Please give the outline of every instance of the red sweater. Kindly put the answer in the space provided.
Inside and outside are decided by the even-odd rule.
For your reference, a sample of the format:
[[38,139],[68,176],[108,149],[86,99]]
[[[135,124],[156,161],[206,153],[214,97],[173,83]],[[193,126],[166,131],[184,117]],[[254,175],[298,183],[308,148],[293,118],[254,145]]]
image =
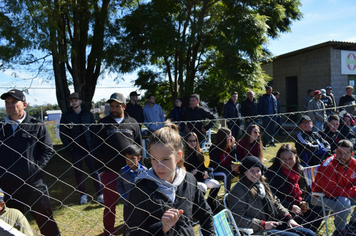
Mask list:
[[237,144],[236,149],[238,157],[238,160],[241,161],[244,157],[249,156],[254,156],[259,157],[259,145],[255,140],[252,144],[241,139],[240,139]]
[[342,196],[347,198],[356,196],[356,160],[352,157],[349,163],[345,169],[335,158],[335,154],[325,160],[320,166],[316,175],[315,180],[312,184],[312,191],[317,192],[324,192],[327,197],[338,197]]

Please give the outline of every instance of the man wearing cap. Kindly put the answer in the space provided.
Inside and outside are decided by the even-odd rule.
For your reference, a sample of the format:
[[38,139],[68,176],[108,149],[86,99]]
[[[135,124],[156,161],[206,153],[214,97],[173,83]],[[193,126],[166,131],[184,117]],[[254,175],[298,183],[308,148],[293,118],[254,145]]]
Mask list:
[[16,209],[7,207],[6,206],[4,199],[4,193],[0,187],[0,219],[9,225],[22,233],[27,236],[32,236],[33,232],[29,223],[28,222],[27,218],[22,214],[22,212]]
[[224,106],[224,111],[223,116],[226,120],[228,127],[232,132],[232,135],[236,138],[234,139],[238,140],[238,136],[240,129],[240,120],[241,114],[240,110],[240,105],[238,101],[238,93],[236,92],[232,92],[229,100]]
[[303,114],[300,120],[299,119],[298,125],[301,131],[297,135],[295,143],[295,148],[296,146],[298,156],[300,160],[302,166],[311,166],[319,164],[326,158],[331,155],[330,148],[330,144],[322,138],[320,134],[312,131],[313,123],[309,116]]
[[321,130],[323,130],[325,121],[326,121],[326,116],[325,107],[324,103],[320,100],[321,98],[321,91],[319,90],[315,90],[314,93],[314,98],[310,100],[309,104],[308,105],[308,115],[312,121],[313,123],[313,131],[317,132]]
[[132,91],[129,96],[130,96],[130,101],[127,105],[124,111],[128,113],[130,117],[135,118],[138,123],[142,124],[144,121],[144,117],[142,107],[137,103],[139,94],[138,95],[136,91]]
[[326,95],[330,97],[331,99],[332,104],[331,107],[335,108],[331,110],[333,111],[332,112],[333,114],[336,110],[336,101],[334,96],[332,92],[332,88],[331,86],[327,86],[326,89]]
[[13,89],[1,95],[1,99],[5,100],[5,104],[7,115],[4,121],[0,123],[0,185],[4,191],[12,198],[7,201],[7,206],[23,211],[29,207],[31,213],[43,235],[60,235],[58,227],[53,218],[47,187],[42,178],[42,171],[53,155],[53,148],[50,136],[43,122],[35,118],[28,115],[25,110],[27,106],[26,98],[21,90]]
[[350,86],[350,85],[346,87],[346,94],[341,97],[340,96],[339,102],[339,106],[346,106],[348,107],[340,108],[339,107],[339,111],[341,111],[345,109],[352,117],[354,114],[354,107],[356,99],[354,95],[353,94],[353,90],[354,92],[353,86]]
[[162,108],[159,104],[156,104],[154,95],[150,93],[147,97],[147,101],[145,106],[143,108],[144,121],[145,125],[150,132],[153,132],[163,127],[165,120]]
[[70,153],[74,167],[75,178],[78,191],[79,189],[81,195],[80,204],[85,204],[88,200],[85,189],[85,186],[83,178],[83,171],[82,161],[85,160],[96,191],[97,199],[99,203],[104,203],[103,198],[102,189],[99,176],[97,171],[95,171],[93,157],[89,154],[92,150],[93,134],[92,130],[93,130],[95,122],[93,114],[85,109],[81,107],[82,101],[78,92],[76,92],[69,95],[71,108],[67,112],[62,115],[60,122],[60,137],[65,148],[70,151]]
[[320,100],[324,103],[326,114],[327,116],[333,113],[334,113],[333,109],[331,109],[333,106],[331,97],[330,97],[326,94],[326,90],[324,89],[320,89],[321,95],[321,96]]
[[115,222],[115,217],[116,207],[119,197],[116,188],[117,177],[120,169],[126,165],[125,156],[121,153],[131,144],[137,144],[138,146],[142,146],[142,141],[140,128],[136,120],[132,118],[125,112],[126,100],[122,93],[113,93],[107,103],[110,103],[110,114],[100,120],[97,125],[94,140],[93,154],[96,159],[95,163],[97,168],[101,173],[100,175],[103,186],[104,202],[105,205],[103,221],[105,230],[104,235],[110,235],[114,234],[115,230],[114,226]]

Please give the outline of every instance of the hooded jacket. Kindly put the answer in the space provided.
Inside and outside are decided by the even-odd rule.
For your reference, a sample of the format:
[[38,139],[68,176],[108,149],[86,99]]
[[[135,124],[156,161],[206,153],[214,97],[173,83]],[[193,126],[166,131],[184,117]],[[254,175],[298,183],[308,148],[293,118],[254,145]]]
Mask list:
[[[130,216],[126,223],[129,230],[130,228],[129,236],[136,235],[169,235],[194,236],[194,231],[192,226],[193,220],[193,216],[200,221],[203,235],[215,235],[212,213],[210,207],[206,202],[202,193],[197,186],[197,182],[194,176],[178,167],[177,169],[181,169],[175,180],[176,184],[172,184],[160,179],[154,174],[153,169],[143,172],[137,177],[135,186],[130,193],[129,202],[131,203],[129,207]],[[163,232],[161,218],[166,211],[171,208],[176,209],[182,209],[184,212],[180,217],[175,225],[165,234]],[[174,201],[171,200],[174,194]]]
[[165,120],[164,116],[163,111],[160,105],[156,104],[155,104],[151,107],[148,102],[147,102],[143,109],[144,121],[146,127],[152,132],[157,130],[162,127],[163,127]]

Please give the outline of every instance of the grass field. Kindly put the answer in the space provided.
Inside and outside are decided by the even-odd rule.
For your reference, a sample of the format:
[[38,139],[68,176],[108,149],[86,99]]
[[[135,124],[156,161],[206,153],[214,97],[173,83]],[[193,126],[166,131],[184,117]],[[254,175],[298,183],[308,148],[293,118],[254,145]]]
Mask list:
[[[68,153],[62,150],[62,146],[60,140],[56,139],[55,134],[55,126],[52,124],[48,126],[53,141],[56,145],[54,146],[57,153],[51,160],[46,167],[44,177],[49,189],[54,217],[58,225],[62,235],[70,236],[75,235],[88,235],[99,236],[103,235],[103,225],[102,221],[103,215],[103,206],[94,201],[84,205],[79,205],[79,200],[80,194],[75,190],[74,171],[71,165]],[[270,160],[274,157],[282,142],[295,143],[291,137],[277,137],[277,147],[268,147],[264,152],[264,156],[267,160],[264,164],[268,167],[270,164]],[[117,216],[115,226],[119,230],[123,225],[122,217],[123,213],[123,206],[120,202],[116,209],[116,214]],[[94,195],[94,199],[96,199],[94,187],[91,180],[86,180],[86,187],[89,194]],[[28,213],[28,217],[33,228],[38,230],[36,223]],[[330,233],[332,233],[334,225],[331,218],[328,224]],[[324,227],[317,235],[320,236],[326,235]],[[221,199],[224,193],[223,188],[219,194]],[[195,228],[196,235],[198,235],[198,225]],[[123,235],[120,230],[117,235]]]

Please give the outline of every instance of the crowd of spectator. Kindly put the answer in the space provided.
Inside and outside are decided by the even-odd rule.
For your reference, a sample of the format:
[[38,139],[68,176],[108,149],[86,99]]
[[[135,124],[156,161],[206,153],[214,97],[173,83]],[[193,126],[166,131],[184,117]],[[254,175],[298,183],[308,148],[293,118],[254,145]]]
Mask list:
[[[297,122],[300,131],[295,138],[295,146],[282,143],[268,170],[264,164],[263,150],[268,146],[276,147],[275,135],[284,136],[282,123],[280,93],[267,86],[266,91],[257,102],[252,91],[247,92],[247,98],[239,105],[237,92],[232,92],[229,101],[225,104],[223,116],[226,120],[227,127],[220,127],[210,148],[205,146],[207,131],[214,126],[216,120],[213,114],[200,106],[200,97],[196,94],[190,95],[189,108],[184,108],[180,99],[175,99],[175,106],[170,114],[171,121],[178,125],[166,122],[160,105],[156,104],[154,94],[147,95],[147,104],[142,108],[137,102],[138,92],[131,92],[129,104],[121,93],[113,93],[107,102],[110,106],[110,114],[103,118],[95,126],[93,115],[82,108],[80,94],[74,93],[70,95],[71,109],[62,116],[60,130],[63,145],[70,153],[75,170],[75,176],[81,204],[87,204],[87,194],[82,177],[83,172],[82,161],[85,160],[96,191],[97,202],[104,204],[103,222],[105,235],[115,235],[116,206],[121,198],[124,204],[125,235],[195,235],[192,229],[193,219],[199,221],[203,235],[215,235],[212,216],[220,207],[217,196],[221,187],[219,180],[224,182],[224,189],[228,196],[228,205],[239,227],[252,228],[255,234],[303,235],[314,236],[321,223],[323,215],[319,202],[313,200],[311,190],[325,193],[326,205],[336,213],[334,236],[356,233],[356,213],[352,213],[350,221],[346,223],[352,204],[356,203],[355,186],[356,182],[355,161],[352,156],[356,144],[355,123],[353,111],[356,99],[352,96],[353,88],[348,85],[345,95],[340,98],[339,106],[344,106],[337,110],[331,87],[319,90],[309,90],[302,103],[306,111]],[[53,149],[47,130],[43,123],[27,115],[25,109],[27,105],[24,92],[14,89],[0,96],[5,102],[8,115],[0,128],[0,164],[1,170],[0,187],[4,190],[5,196],[0,190],[0,218],[5,209],[17,208],[22,211],[25,206],[31,206],[31,212],[43,235],[60,235],[50,207],[47,187],[43,181],[41,171],[51,157]],[[316,178],[311,187],[307,185],[302,169],[320,164]],[[144,150],[141,128],[142,123],[147,128],[148,148]],[[149,151],[151,168],[147,169],[141,159],[144,151]],[[231,189],[233,177],[239,177],[238,183]],[[209,154],[208,166],[202,148]],[[21,221],[24,228],[29,229],[27,221]],[[242,122],[246,131],[240,136]],[[1,202],[7,202],[8,208],[2,207]],[[206,201],[204,195],[209,192]]]

